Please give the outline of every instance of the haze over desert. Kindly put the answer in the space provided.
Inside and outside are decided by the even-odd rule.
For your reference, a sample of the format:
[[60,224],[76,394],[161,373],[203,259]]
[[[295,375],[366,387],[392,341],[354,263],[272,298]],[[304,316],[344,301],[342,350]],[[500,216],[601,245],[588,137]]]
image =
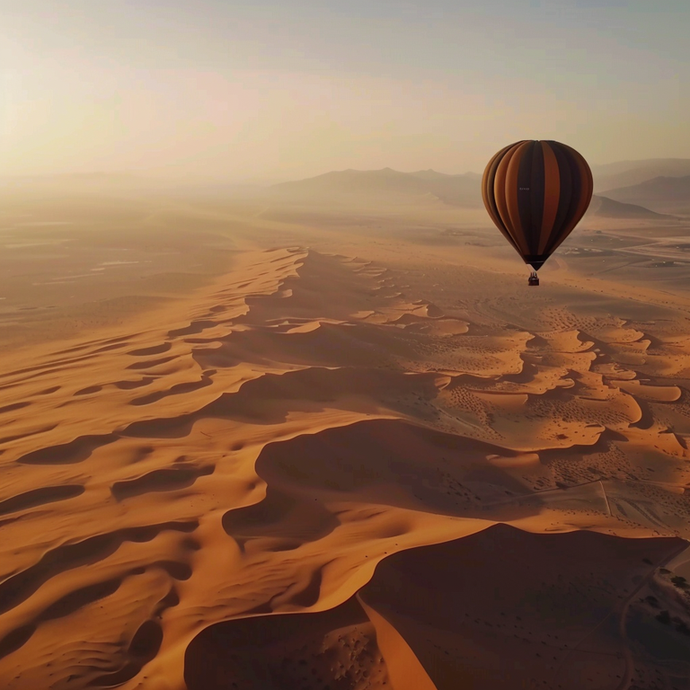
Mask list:
[[677,0],[514,2],[289,2],[99,3],[27,0],[0,15],[0,690],[690,690],[690,140],[687,129],[690,8]]

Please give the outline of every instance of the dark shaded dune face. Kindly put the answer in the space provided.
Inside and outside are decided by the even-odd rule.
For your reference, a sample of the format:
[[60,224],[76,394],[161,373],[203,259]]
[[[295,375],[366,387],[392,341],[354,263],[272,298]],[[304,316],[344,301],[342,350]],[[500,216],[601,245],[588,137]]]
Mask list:
[[115,433],[109,434],[82,436],[70,442],[40,449],[27,454],[19,458],[18,462],[30,465],[68,464],[81,462],[89,457],[95,449],[113,442],[118,437]]
[[111,489],[112,494],[119,500],[153,492],[173,491],[190,486],[200,477],[212,474],[214,470],[214,466],[204,466],[196,468],[189,468],[181,467],[173,469],[165,469],[155,470],[136,479],[114,483]]
[[147,356],[161,354],[168,351],[171,347],[171,342],[166,342],[159,345],[151,346],[150,347],[140,348],[127,352],[128,355],[135,356]]
[[348,397],[359,398],[363,401],[371,396],[392,404],[404,394],[421,393],[430,396],[435,392],[434,377],[414,379],[397,372],[390,372],[373,369],[329,369],[314,367],[278,375],[268,374],[247,383],[235,394],[227,394],[209,406],[204,412],[210,416],[245,418],[260,418],[269,415],[272,410],[283,416],[300,404],[310,405],[336,402]]
[[[369,367],[391,364],[395,359],[384,348],[380,348],[381,327],[362,325],[345,325],[323,324],[314,330],[304,333],[283,333],[273,330],[233,333],[224,339],[222,347],[199,353],[197,359],[207,365],[221,365],[228,366],[244,362],[265,363],[272,361],[278,351],[284,363],[309,364],[313,366],[362,366]],[[400,340],[400,334],[390,329],[388,334],[392,345],[396,336]],[[407,355],[412,356],[413,351],[410,347]]]
[[[372,502],[470,516],[483,516],[487,507],[493,502],[528,494],[524,486],[503,470],[486,464],[487,455],[498,453],[507,454],[506,450],[482,442],[415,426],[396,420],[373,420],[302,436],[288,441],[267,445],[257,459],[256,470],[269,486],[278,485],[296,495],[318,490],[333,499],[359,496]],[[537,509],[538,501],[534,498],[531,507],[517,503],[507,509],[515,516],[530,514]]]
[[90,386],[75,392],[74,396],[81,395],[88,395],[100,392],[103,388],[100,386]]
[[[499,690],[543,685],[566,690],[583,688],[658,687],[642,684],[656,675],[657,682],[677,680],[677,671],[650,657],[650,649],[630,639],[629,604],[638,601],[641,586],[656,574],[661,566],[687,546],[679,539],[630,540],[587,532],[537,536],[500,524],[464,539],[396,554],[380,563],[372,580],[358,593],[364,604],[380,614],[410,646],[438,690],[472,687],[478,690]],[[690,657],[690,637],[677,634],[675,643],[686,649],[686,671]],[[688,688],[688,680],[674,687]],[[389,668],[395,684],[394,667]]]
[[19,649],[29,640],[36,630],[36,626],[32,624],[27,624],[13,630],[0,639],[0,659]]
[[390,686],[386,665],[377,646],[374,628],[356,599],[352,598],[339,606],[326,612],[250,618],[217,624],[202,631],[188,646],[185,655],[185,680],[188,690],[298,690],[363,690],[367,688],[384,688]]
[[207,371],[202,374],[199,381],[187,382],[173,385],[170,389],[139,398],[136,398],[130,401],[130,405],[150,405],[172,395],[180,395],[192,392],[211,385],[213,382],[212,377],[215,371]]
[[[367,263],[361,260],[352,265],[332,257],[315,252],[310,252],[301,258],[293,276],[289,276],[282,281],[282,291],[274,296],[256,298],[248,296],[249,313],[244,317],[237,319],[237,323],[250,322],[265,322],[287,317],[294,319],[316,317],[349,321],[353,311],[363,308],[370,308],[369,296],[372,286],[366,275]],[[357,274],[358,270],[362,274],[359,280]]]
[[38,622],[45,621],[66,616],[91,602],[97,601],[110,595],[117,591],[122,582],[121,578],[117,578],[85,587],[69,594],[46,608],[36,620]]
[[32,490],[12,497],[0,502],[0,516],[57,501],[66,500],[81,495],[85,490],[83,486],[79,485],[60,485],[62,486],[45,487]]
[[27,402],[20,402],[4,406],[0,408],[0,414],[8,413],[28,407],[31,404]]
[[139,362],[136,362],[126,367],[127,369],[134,370],[149,369],[167,363],[177,358],[174,356],[170,356],[152,360],[147,360]]
[[154,377],[144,377],[138,380],[132,381],[119,381],[115,383],[116,387],[123,390],[129,390],[145,386],[150,384],[154,381]]
[[200,333],[205,329],[216,325],[216,322],[211,320],[201,320],[192,322],[189,326],[182,328],[173,330],[168,332],[168,337],[173,338],[182,336],[193,335]]
[[225,513],[222,523],[225,530],[238,544],[243,552],[251,548],[251,542],[256,542],[257,549],[278,550],[289,550],[297,547],[308,541],[317,541],[333,531],[339,524],[337,518],[316,500],[312,501],[300,500],[269,486],[264,499],[257,504]]
[[133,656],[142,659],[142,661],[147,661],[155,657],[161,645],[163,635],[160,625],[156,622],[152,620],[148,620],[141,625],[130,643],[128,652]]
[[400,372],[359,368],[331,369],[312,367],[279,374],[267,374],[243,383],[237,392],[223,394],[197,412],[168,419],[156,419],[133,422],[120,433],[126,436],[139,437],[186,436],[190,427],[197,419],[214,418],[261,424],[277,424],[285,421],[289,413],[296,410],[317,411],[330,404],[351,408],[377,409],[371,398],[391,407],[405,409],[405,398],[411,396],[433,397],[436,393],[435,376],[422,374],[417,377],[408,376]]

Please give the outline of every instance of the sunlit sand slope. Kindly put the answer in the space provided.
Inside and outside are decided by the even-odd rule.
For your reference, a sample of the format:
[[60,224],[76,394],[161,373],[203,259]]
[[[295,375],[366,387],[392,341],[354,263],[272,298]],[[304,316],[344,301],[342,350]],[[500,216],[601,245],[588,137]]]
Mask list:
[[[647,327],[612,316],[579,321],[565,309],[553,313],[548,329],[531,331],[490,323],[486,314],[459,320],[400,284],[391,272],[365,261],[297,247],[241,254],[232,273],[181,302],[92,337],[7,355],[0,379],[0,527],[0,678],[7,689],[114,687],[178,690],[213,686],[212,662],[231,643],[245,646],[217,672],[237,687],[261,687],[258,678],[272,678],[270,687],[393,688],[446,688],[454,668],[431,657],[466,638],[460,660],[481,642],[433,617],[425,619],[399,602],[384,598],[388,584],[424,568],[429,580],[413,575],[418,596],[445,596],[454,621],[495,620],[488,607],[500,590],[497,572],[502,568],[508,603],[538,590],[525,583],[543,575],[543,587],[567,587],[567,567],[548,560],[551,547],[569,554],[621,551],[621,563],[582,556],[584,586],[609,577],[602,608],[616,621],[648,620],[651,609],[631,599],[628,613],[618,611],[634,588],[643,584],[660,603],[676,593],[665,631],[683,650],[684,593],[664,573],[648,575],[658,563],[674,556],[690,532],[690,468],[685,438],[690,435],[690,405],[685,387],[690,340],[678,334],[649,333]],[[615,634],[597,618],[583,618],[578,628],[624,657],[601,667],[601,684],[616,670],[621,683],[630,676],[626,631]],[[548,670],[534,654],[524,672],[577,688],[572,663]],[[500,553],[507,548],[532,555],[464,569],[474,547]],[[520,635],[553,635],[558,625],[538,607]],[[565,532],[583,529],[615,534],[616,538],[593,534],[538,537],[524,533]],[[519,643],[501,631],[499,648],[516,655]],[[456,599],[454,581],[475,589],[473,597]],[[434,579],[436,552],[452,571]],[[478,665],[475,677],[507,686],[500,676],[486,676]],[[439,646],[435,653],[419,639],[421,629]],[[452,541],[443,552],[417,548]],[[645,621],[635,629],[637,637],[648,635]],[[211,626],[230,620],[227,634]]]

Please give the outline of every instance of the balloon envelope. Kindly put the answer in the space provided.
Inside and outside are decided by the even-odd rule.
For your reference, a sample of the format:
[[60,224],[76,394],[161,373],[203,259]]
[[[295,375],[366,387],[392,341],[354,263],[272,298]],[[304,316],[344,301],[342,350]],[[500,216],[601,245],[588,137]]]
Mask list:
[[538,270],[578,223],[589,206],[593,190],[593,180],[590,168],[584,158],[572,148],[559,142],[523,140],[507,146],[493,156],[484,172],[482,182],[482,195],[485,206],[494,223],[527,264]]

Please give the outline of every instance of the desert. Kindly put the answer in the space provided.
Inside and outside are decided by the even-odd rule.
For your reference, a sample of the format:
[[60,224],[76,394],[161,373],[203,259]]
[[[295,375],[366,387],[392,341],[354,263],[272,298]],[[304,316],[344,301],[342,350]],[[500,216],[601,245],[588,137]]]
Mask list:
[[[7,689],[122,687],[164,689],[257,688],[577,688],[688,687],[690,650],[689,530],[688,269],[682,237],[690,223],[681,216],[598,215],[595,207],[543,273],[538,291],[524,285],[525,270],[475,207],[417,196],[389,181],[378,195],[337,187],[350,201],[342,207],[306,180],[299,203],[285,202],[280,188],[249,199],[178,199],[114,191],[41,193],[28,212],[14,190],[3,205],[3,369],[0,381],[2,553],[0,674]],[[128,232],[110,232],[126,218]]]

